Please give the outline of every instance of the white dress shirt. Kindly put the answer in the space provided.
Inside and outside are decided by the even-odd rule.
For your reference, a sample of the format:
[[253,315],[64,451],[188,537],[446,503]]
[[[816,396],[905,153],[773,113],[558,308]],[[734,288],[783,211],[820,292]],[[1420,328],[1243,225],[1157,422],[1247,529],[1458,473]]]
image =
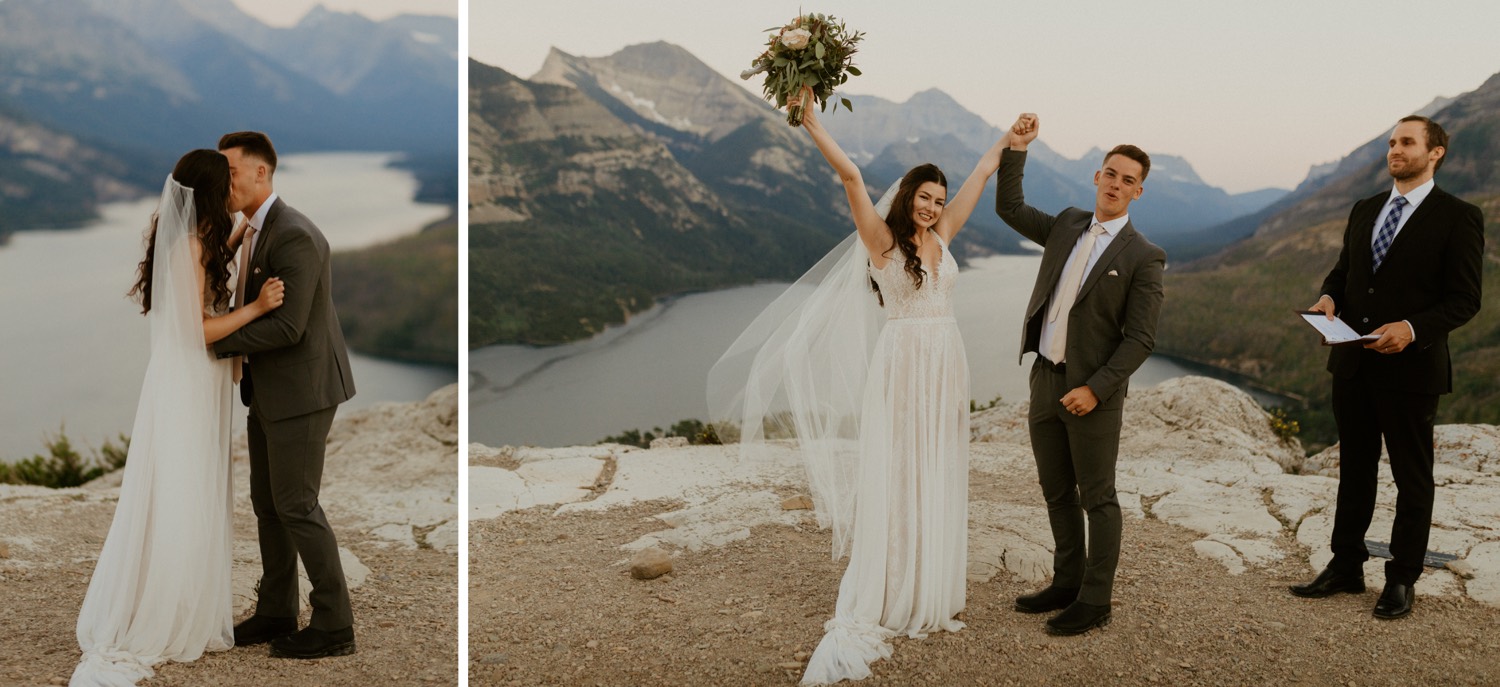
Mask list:
[[[1414,189],[1404,195],[1408,204],[1398,221],[1392,240],[1397,236],[1419,206],[1435,187],[1435,180],[1429,179],[1428,181]],[[1380,229],[1391,209],[1395,199],[1402,195],[1394,184],[1385,204],[1377,215],[1371,239],[1371,246],[1373,250]]]
[[[1088,278],[1099,259],[1112,241],[1129,221],[1128,214],[1105,222],[1100,222],[1096,215],[1090,221],[1089,228],[1096,224],[1101,224],[1105,231],[1096,238],[1084,270],[1083,282],[1087,282]],[[1047,321],[1045,308],[1043,312],[1043,323],[1038,346],[1039,351],[1049,350],[1056,328],[1056,323]],[[1063,274],[1067,272],[1066,265],[1070,264],[1089,232],[1086,230],[1080,234],[1078,239],[1064,264]],[[1058,283],[1054,285],[1049,304],[1058,298],[1061,285],[1061,276]],[[1067,313],[1060,313],[1059,318],[1067,317]]]
[[247,219],[249,226],[255,229],[249,248],[253,257],[256,244],[260,239],[266,217],[270,208],[278,198],[278,195],[273,191],[260,206],[254,214]]

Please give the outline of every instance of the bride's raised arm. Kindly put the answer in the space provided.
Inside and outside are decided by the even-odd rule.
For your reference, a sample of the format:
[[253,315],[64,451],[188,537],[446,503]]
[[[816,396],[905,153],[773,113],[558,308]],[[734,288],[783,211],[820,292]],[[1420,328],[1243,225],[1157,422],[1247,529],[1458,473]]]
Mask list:
[[934,227],[944,241],[951,244],[952,239],[963,227],[976,205],[989,178],[998,170],[1002,151],[1010,144],[1012,131],[1008,129],[998,142],[982,155],[975,167],[958,192],[946,206]]
[[[265,314],[281,306],[284,299],[284,287],[279,279],[273,277],[266,282],[255,301],[225,314],[214,317],[204,317],[203,324],[205,343],[210,344],[218,341]],[[202,242],[196,237],[190,237],[190,241],[197,285],[197,293],[203,293],[206,276],[202,263]]]
[[812,102],[811,89],[805,87],[803,92],[788,102],[789,107],[804,101],[809,104],[803,111],[802,127],[811,136],[812,140],[840,178],[845,189],[854,221],[861,239],[877,268],[881,268],[886,259],[881,255],[892,246],[890,229],[876,210],[871,200],[859,169],[822,126],[816,114],[816,104]]

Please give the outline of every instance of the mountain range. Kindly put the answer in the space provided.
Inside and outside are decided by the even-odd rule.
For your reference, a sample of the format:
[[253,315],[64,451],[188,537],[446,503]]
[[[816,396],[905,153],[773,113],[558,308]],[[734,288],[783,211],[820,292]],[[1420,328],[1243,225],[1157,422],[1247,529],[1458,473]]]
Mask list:
[[0,133],[0,230],[77,225],[93,216],[97,203],[152,190],[179,154],[194,147],[212,147],[221,133],[241,129],[267,130],[283,153],[316,150],[398,150],[422,182],[422,197],[450,201],[456,197],[457,111],[457,21],[451,18],[402,16],[380,22],[315,7],[295,27],[271,28],[243,12],[230,0],[4,0],[0,8],[0,119],[26,129],[23,134]]
[[690,132],[667,136],[632,125],[576,87],[524,80],[502,70],[470,61],[470,235],[470,346],[499,342],[552,343],[582,338],[649,306],[662,294],[794,275],[839,239],[847,223],[836,184],[822,184],[803,142],[763,119],[747,121],[716,140]]
[[[1318,298],[1320,284],[1337,259],[1350,208],[1358,200],[1392,188],[1384,157],[1389,131],[1380,132],[1319,175],[1311,177],[1285,198],[1222,229],[1241,238],[1235,244],[1195,261],[1175,266],[1165,277],[1166,299],[1158,332],[1158,351],[1236,371],[1306,401],[1296,410],[1314,445],[1334,439],[1325,351],[1316,344],[1316,335],[1291,314],[1291,309],[1308,307]],[[1435,174],[1438,186],[1482,208],[1486,218],[1482,309],[1474,320],[1451,334],[1454,392],[1440,404],[1438,422],[1500,423],[1500,269],[1500,165],[1500,74],[1496,74],[1475,90],[1452,99],[1439,100],[1421,110],[1443,125],[1451,137],[1443,167]],[[1391,111],[1391,126],[1408,112]]]
[[[470,61],[470,346],[504,342],[543,344],[584,338],[671,293],[797,276],[851,229],[843,190],[806,134],[786,125],[782,113],[677,45],[661,42],[631,46],[605,57],[580,57],[554,49],[530,80]],[[900,104],[869,96],[850,96],[855,111],[824,116],[824,124],[860,165],[871,194],[877,196],[915,164],[932,161],[947,171],[952,192],[1002,132],[939,90],[927,90]],[[1233,195],[1204,183],[1183,158],[1157,154],[1148,195],[1131,209],[1155,241],[1171,249],[1173,240],[1200,244],[1205,236],[1194,234],[1270,204],[1286,192],[1275,190]],[[1032,145],[1034,167],[1028,170],[1028,200],[1039,207],[1093,206],[1092,175],[1103,153],[1071,161],[1038,141]],[[1022,239],[985,208],[995,205],[991,183],[953,249],[961,261],[986,254],[1027,252]]]

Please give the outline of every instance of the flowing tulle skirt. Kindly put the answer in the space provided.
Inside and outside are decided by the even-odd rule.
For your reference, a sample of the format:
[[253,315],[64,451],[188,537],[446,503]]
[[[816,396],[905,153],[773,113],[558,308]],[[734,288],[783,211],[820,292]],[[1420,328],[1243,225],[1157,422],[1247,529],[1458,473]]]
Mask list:
[[223,651],[233,646],[233,619],[230,581],[232,492],[230,458],[232,383],[228,361],[216,361],[205,349],[186,354],[162,346],[149,361],[137,410],[118,504],[77,621],[77,636],[83,656],[72,677],[71,685],[129,686],[154,674],[152,667],[164,661],[192,661],[207,651]]
[[969,397],[967,360],[957,326],[951,317],[891,319],[877,340],[865,387],[860,443],[859,483],[849,564],[841,581],[835,615],[825,626],[825,635],[809,661],[801,684],[827,684],[870,676],[869,663],[891,655],[890,637],[901,635],[918,638],[937,630],[956,631],[964,626],[953,617],[964,608],[966,595],[969,438]]

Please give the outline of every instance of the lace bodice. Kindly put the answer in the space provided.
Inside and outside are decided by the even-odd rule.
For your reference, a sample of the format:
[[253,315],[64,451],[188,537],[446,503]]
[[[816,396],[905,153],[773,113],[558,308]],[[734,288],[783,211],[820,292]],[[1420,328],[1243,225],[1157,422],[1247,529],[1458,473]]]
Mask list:
[[871,266],[869,271],[873,279],[878,283],[884,300],[885,310],[889,319],[907,318],[952,317],[952,294],[958,270],[958,266],[947,246],[934,231],[932,236],[941,246],[940,256],[936,270],[931,265],[923,265],[926,272],[922,285],[918,288],[904,267],[904,256],[899,249],[892,251],[891,258],[883,268],[877,269]]

